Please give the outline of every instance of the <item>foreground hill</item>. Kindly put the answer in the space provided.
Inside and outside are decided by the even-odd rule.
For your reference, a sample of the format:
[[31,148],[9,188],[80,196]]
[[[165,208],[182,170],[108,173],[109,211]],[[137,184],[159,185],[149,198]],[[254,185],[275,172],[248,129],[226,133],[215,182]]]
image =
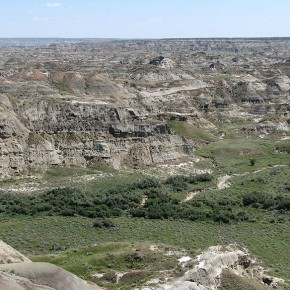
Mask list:
[[[219,246],[210,248],[193,259],[188,256],[181,256],[183,252],[173,251],[163,252],[164,248],[151,245],[149,251],[153,252],[157,251],[165,260],[167,256],[173,256],[176,260],[176,265],[181,267],[179,277],[175,278],[174,269],[167,269],[163,275],[167,284],[162,284],[160,279],[151,280],[144,289],[192,289],[196,290],[213,289],[254,289],[261,290],[272,289],[264,285],[269,285],[277,289],[283,281],[280,279],[274,278],[265,274],[263,269],[256,266],[254,260],[251,260],[248,254],[231,245],[224,247]],[[1,241],[0,249],[1,253],[1,259],[4,264],[0,265],[0,279],[1,289],[10,290],[39,290],[44,289],[67,290],[93,290],[102,289],[95,285],[87,283],[83,280],[57,266],[48,263],[32,262],[17,251]],[[117,284],[124,285],[124,280],[128,282],[135,276],[141,276],[142,271],[133,271],[124,273],[116,273]],[[132,259],[141,260],[149,255],[144,248],[140,251],[136,252],[132,255]],[[142,273],[146,275],[153,275],[148,271]],[[103,273],[99,277],[106,277]]]
[[72,274],[54,265],[46,263],[34,263],[20,253],[1,241],[0,242],[0,258],[2,262],[0,266],[0,281],[1,289],[6,290],[40,290],[44,289],[51,290],[53,289],[58,290],[64,289],[79,290],[81,289],[86,290],[95,290],[102,289],[94,285],[89,284]]

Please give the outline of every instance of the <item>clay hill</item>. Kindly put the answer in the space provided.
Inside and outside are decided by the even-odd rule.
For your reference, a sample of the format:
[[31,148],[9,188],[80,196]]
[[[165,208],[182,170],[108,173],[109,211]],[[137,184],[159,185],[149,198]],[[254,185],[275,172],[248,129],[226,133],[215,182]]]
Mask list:
[[1,178],[32,170],[43,170],[55,166],[78,166],[85,167],[102,161],[118,169],[124,165],[139,166],[157,164],[180,163],[194,158],[198,141],[176,133],[171,125],[175,121],[179,121],[219,137],[219,127],[232,124],[232,133],[237,134],[241,132],[262,137],[275,132],[282,138],[289,138],[289,97],[290,81],[289,38],[275,39],[217,39],[127,40],[103,41],[93,40],[65,41],[23,40],[19,46],[17,42],[1,40],[0,63],[0,172]]

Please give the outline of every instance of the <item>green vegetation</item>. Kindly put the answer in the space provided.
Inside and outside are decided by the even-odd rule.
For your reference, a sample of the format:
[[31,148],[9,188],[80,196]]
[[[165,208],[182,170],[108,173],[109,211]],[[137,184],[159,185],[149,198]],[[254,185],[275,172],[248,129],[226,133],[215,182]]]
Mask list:
[[[32,255],[57,254],[66,249],[76,249],[82,246],[112,242],[142,242],[163,244],[181,247],[194,253],[203,250],[212,245],[234,243],[247,247],[251,252],[262,260],[265,266],[271,268],[271,273],[280,277],[289,277],[290,262],[287,254],[289,250],[290,222],[273,224],[259,221],[228,224],[223,224],[207,222],[194,222],[186,220],[153,220],[138,218],[112,218],[115,226],[111,228],[93,228],[94,219],[79,217],[64,217],[60,216],[42,217],[16,216],[14,217],[1,217],[0,234],[2,240],[26,254]],[[80,263],[80,267],[86,266]],[[65,268],[70,265],[66,264]]]
[[69,86],[65,80],[61,81],[55,82],[51,82],[51,85],[57,89],[61,94],[72,94],[73,92],[73,91]]
[[113,222],[112,221],[112,220],[105,218],[97,218],[94,222],[93,226],[96,228],[110,228],[115,226]]
[[[290,166],[282,166],[280,167],[275,167],[266,169],[256,173],[255,175],[250,174],[243,176],[236,176],[231,179],[232,185],[230,188],[224,190],[223,192],[227,192],[234,196],[238,196],[242,195],[244,198],[252,194],[256,198],[264,199],[264,204],[270,198],[272,203],[274,198],[278,202],[283,200],[289,198],[290,186],[289,178],[290,172]],[[270,202],[267,207],[274,206]],[[287,209],[286,203],[284,208]]]
[[254,158],[250,158],[249,162],[250,160],[250,165],[253,166],[255,165],[256,161],[256,159]]
[[[284,157],[286,155],[277,153],[271,139],[256,139],[250,138],[244,139],[226,139],[213,142],[198,150],[198,154],[204,157],[211,158],[213,159],[219,170],[220,170],[229,174],[234,173],[243,173],[267,166],[271,166],[279,164],[289,165],[289,159]],[[255,159],[256,161],[253,167],[249,161],[251,159]]]
[[[150,219],[169,218],[190,218],[191,212],[195,210],[186,203],[181,203],[174,192],[183,192],[189,189],[193,189],[201,183],[207,183],[211,184],[213,178],[209,173],[196,176],[178,176],[170,177],[162,182],[152,178],[133,179],[127,180],[114,178],[116,182],[112,183],[110,178],[91,184],[87,189],[75,188],[56,188],[44,193],[32,195],[4,194],[0,195],[0,210],[3,214],[18,215],[37,215],[41,214],[50,215],[54,215],[73,216],[77,215],[94,218],[114,217],[121,216],[145,217]],[[142,203],[143,198],[146,201]],[[110,184],[106,183],[110,180]]]
[[290,154],[290,140],[288,139],[286,140],[284,140],[277,142],[276,141],[275,148],[278,152],[283,153]]
[[[159,251],[151,251],[148,244],[138,243],[105,243],[103,244],[96,244],[92,246],[81,247],[78,249],[73,249],[63,252],[57,256],[51,255],[38,256],[33,258],[34,261],[43,261],[55,264],[68,270],[87,280],[90,280],[97,283],[98,285],[112,289],[119,289],[126,285],[125,289],[132,289],[136,286],[144,281],[149,280],[153,275],[157,276],[160,271],[174,269],[177,265],[177,256],[166,256],[163,254],[171,248],[167,247],[159,247]],[[118,282],[118,286],[115,285],[117,279],[116,272],[121,272],[125,273]],[[97,273],[103,273],[103,276],[99,279],[94,276]]]
[[[171,169],[163,175],[159,175],[157,168],[144,169],[151,174],[146,175],[140,170],[126,170],[118,172],[102,164],[88,169],[56,167],[47,171],[44,175],[47,184],[60,187],[27,195],[6,193],[0,194],[0,212],[1,218],[0,235],[3,240],[19,250],[29,255],[36,261],[46,261],[54,263],[84,278],[115,290],[116,272],[129,272],[120,281],[117,287],[133,288],[154,276],[161,270],[175,269],[176,259],[148,251],[150,243],[163,244],[164,248],[175,247],[184,248],[192,253],[197,253],[211,245],[235,243],[246,247],[261,260],[265,267],[270,268],[270,274],[284,278],[289,277],[288,241],[290,237],[290,193],[289,140],[273,142],[273,135],[264,139],[246,138],[235,138],[216,141],[214,137],[185,122],[175,121],[171,127],[175,132],[184,136],[197,139],[204,147],[197,150],[202,159],[195,168],[213,168],[213,174],[190,174],[190,170],[180,168],[172,174]],[[244,282],[248,289],[255,286],[251,281],[236,279],[228,274],[221,289],[229,290]],[[218,178],[230,173],[229,188],[217,189]],[[101,280],[96,280],[95,273],[105,273]],[[184,202],[189,193],[196,193],[191,200]],[[136,254],[136,249],[141,249],[142,258],[134,259],[141,253]],[[7,186],[15,181],[11,180],[1,183]],[[98,176],[102,178],[89,179]],[[81,178],[88,175],[88,179]]]
[[82,168],[74,167],[55,167],[48,169],[44,174],[46,179],[53,178],[59,178],[59,177],[63,178],[68,177],[72,177],[78,175],[88,174],[92,174],[95,172],[93,172],[87,168],[86,169]]
[[[221,191],[215,190],[206,191],[213,182],[213,177],[208,174],[194,176],[186,176],[182,175],[172,176],[161,182],[151,178],[131,180],[116,179],[115,183],[107,184],[105,179],[90,185],[87,189],[73,188],[58,188],[39,194],[32,195],[4,194],[0,195],[0,210],[2,214],[15,215],[29,215],[34,216],[43,215],[82,216],[91,218],[110,218],[123,216],[153,219],[186,219],[204,221],[213,221],[221,223],[238,222],[250,220],[255,222],[257,215],[264,220],[275,220],[282,222],[287,218],[287,214],[290,208],[290,197],[288,193],[289,184],[285,182],[285,195],[272,189],[261,192],[259,188],[264,179],[260,178],[253,181],[241,178],[245,191],[239,191],[241,185]],[[195,190],[200,188],[200,184],[208,184],[195,198],[188,202],[182,202],[188,190]],[[102,219],[96,227],[107,227]],[[286,176],[289,172],[288,168],[281,168]]]
[[282,223],[290,218],[290,184],[289,182],[290,168],[285,166],[266,169],[256,173],[255,175],[249,174],[242,176],[235,176],[231,178],[231,187],[221,190],[204,191],[193,198],[190,202],[204,215],[211,216],[214,220],[226,223],[235,220],[245,220],[253,222],[262,221],[273,223]]
[[[98,284],[114,289],[115,272],[122,271],[132,273],[123,279],[124,287],[134,287],[146,279],[156,276],[156,271],[173,268],[173,260],[146,254],[144,260],[138,261],[127,259],[139,247],[139,243],[151,243],[164,244],[184,248],[191,252],[196,253],[212,245],[234,243],[246,247],[263,262],[265,267],[270,268],[273,275],[285,278],[289,276],[290,263],[287,254],[290,234],[289,220],[289,198],[290,186],[289,179],[290,169],[288,165],[265,169],[256,173],[232,177],[230,181],[232,186],[223,190],[211,189],[216,182],[212,175],[206,174],[196,176],[192,175],[176,175],[160,180],[135,174],[128,178],[116,175],[103,178],[88,185],[86,190],[78,188],[62,188],[31,196],[1,195],[2,221],[0,227],[1,238],[14,247],[32,256],[33,260],[52,262],[86,279],[96,282],[96,278],[90,275],[96,273],[106,273],[101,280],[97,280]],[[189,190],[201,190],[189,203],[182,202]],[[247,157],[247,167],[251,167]]]
[[272,288],[262,284],[252,279],[251,280],[247,278],[236,275],[228,270],[224,270],[222,274],[222,276],[220,288],[222,290],[235,290],[239,289],[240,290],[267,290],[272,289]]
[[215,136],[209,132],[206,131],[202,128],[198,128],[198,127],[186,122],[180,121],[172,121],[170,125],[171,130],[177,134],[184,136],[184,137],[194,139],[195,141],[206,142],[211,142],[216,140]]

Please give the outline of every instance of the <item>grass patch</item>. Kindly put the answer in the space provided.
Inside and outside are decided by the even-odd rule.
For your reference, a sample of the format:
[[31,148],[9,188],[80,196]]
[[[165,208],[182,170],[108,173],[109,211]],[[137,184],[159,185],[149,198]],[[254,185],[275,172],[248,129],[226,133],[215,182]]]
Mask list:
[[74,92],[69,86],[65,80],[62,81],[52,82],[51,81],[51,85],[57,89],[61,94],[73,94]]
[[[41,255],[31,258],[35,261],[43,261],[55,264],[77,275],[82,278],[96,283],[100,286],[107,287],[111,289],[120,288],[120,285],[126,285],[127,289],[150,279],[151,276],[158,276],[159,271],[168,270],[173,270],[177,265],[177,258],[175,255],[171,256],[165,256],[164,254],[168,247],[159,247],[157,252],[149,249],[150,244],[131,243],[112,243],[96,244],[92,246],[81,247],[77,249],[72,249],[61,253],[57,255]],[[116,284],[117,276],[115,274],[119,272],[127,273],[119,280],[118,286]],[[104,276],[100,279],[96,279],[95,273],[103,273]]]
[[288,140],[283,140],[275,143],[275,148],[278,152],[283,153],[290,154],[290,139],[286,139]]
[[221,284],[219,288],[221,290],[266,290],[273,289],[273,288],[263,285],[257,281],[256,282],[254,279],[250,279],[236,275],[235,274],[228,270],[224,270],[222,274],[221,280]]
[[202,128],[200,128],[189,123],[181,121],[172,121],[170,125],[171,130],[177,134],[181,135],[187,138],[202,142],[212,142],[216,140],[216,137],[212,134],[211,133],[206,131]]
[[281,167],[275,167],[266,169],[261,171],[254,174],[248,174],[244,176],[234,176],[230,181],[232,185],[230,188],[226,189],[226,191],[232,191],[235,195],[242,192],[246,193],[256,191],[262,192],[266,192],[274,196],[281,195],[285,196],[290,194],[290,183],[289,179],[290,173],[290,166],[283,166]]
[[[289,159],[283,154],[276,153],[271,140],[257,139],[250,138],[246,139],[226,139],[211,143],[202,148],[197,151],[198,155],[209,158],[212,158],[217,166],[220,170],[229,174],[234,173],[242,173],[250,171],[251,172],[263,167],[280,164],[284,164],[289,165]],[[253,167],[250,162],[251,158],[256,160],[256,161]]]
[[0,226],[0,238],[15,248],[30,256],[38,254],[42,255],[56,253],[61,250],[102,243],[115,242],[123,242],[127,243],[136,242],[140,242],[164,244],[181,247],[195,252],[213,245],[235,243],[247,247],[253,254],[258,256],[263,262],[265,266],[272,269],[271,273],[277,276],[286,278],[290,276],[290,262],[287,254],[289,250],[290,228],[290,222],[274,224],[261,222],[251,223],[246,222],[238,224],[221,224],[201,222],[194,222],[182,220],[150,220],[133,218],[119,218],[113,219],[116,227],[107,229],[99,229],[93,228],[93,220],[88,218],[78,217],[62,217],[58,216],[52,217],[3,217]]

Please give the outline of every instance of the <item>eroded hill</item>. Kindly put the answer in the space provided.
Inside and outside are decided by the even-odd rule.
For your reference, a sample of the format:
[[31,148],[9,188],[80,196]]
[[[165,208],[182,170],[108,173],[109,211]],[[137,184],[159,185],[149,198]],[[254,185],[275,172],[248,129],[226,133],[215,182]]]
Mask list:
[[[195,149],[199,142],[198,134],[187,134],[192,128],[211,134],[212,138],[221,138],[232,135],[247,136],[255,135],[263,137],[269,134],[277,134],[283,139],[289,138],[289,94],[290,84],[289,39],[239,39],[233,40],[219,39],[173,40],[142,41],[138,40],[97,42],[93,40],[87,41],[24,42],[22,46],[13,46],[13,41],[7,43],[3,42],[0,53],[0,98],[1,176],[5,177],[21,172],[32,170],[44,170],[52,166],[86,166],[102,161],[118,168],[123,165],[139,166],[156,164],[175,163],[192,159],[195,155]],[[209,141],[203,135],[202,141]]]

